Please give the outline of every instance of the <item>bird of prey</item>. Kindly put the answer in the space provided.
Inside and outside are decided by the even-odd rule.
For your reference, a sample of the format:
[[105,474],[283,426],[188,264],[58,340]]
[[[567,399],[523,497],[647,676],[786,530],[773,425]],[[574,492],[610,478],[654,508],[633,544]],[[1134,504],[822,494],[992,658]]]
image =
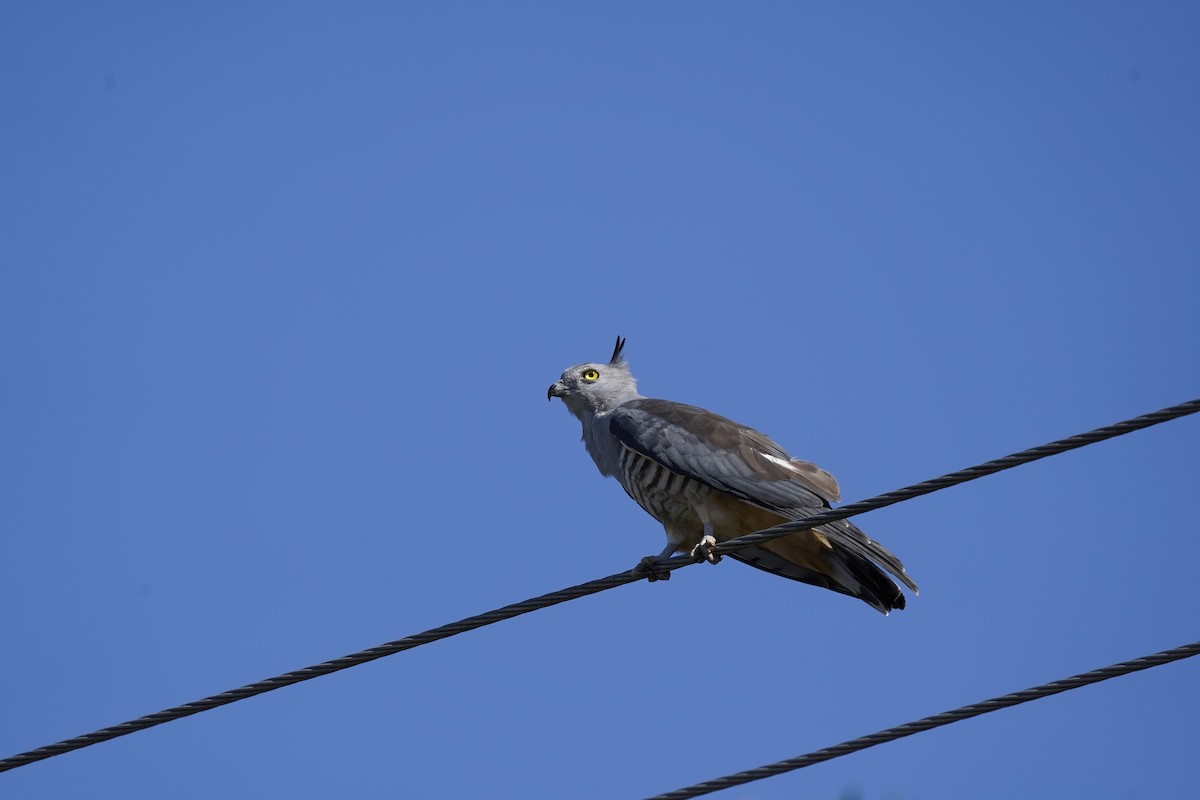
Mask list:
[[[548,390],[548,399],[561,398],[569,411],[581,421],[584,446],[603,475],[616,478],[627,493],[666,529],[667,545],[658,558],[681,552],[704,553],[705,546],[818,513],[841,498],[835,478],[811,463],[794,459],[780,446],[760,432],[704,409],[671,401],[642,397],[623,355],[624,340],[618,337],[609,363],[586,363],[568,368]],[[846,519],[736,550],[728,555],[764,571],[859,598],[882,613],[905,607],[905,596],[887,572],[917,593],[900,560]],[[655,559],[647,556],[640,569]]]

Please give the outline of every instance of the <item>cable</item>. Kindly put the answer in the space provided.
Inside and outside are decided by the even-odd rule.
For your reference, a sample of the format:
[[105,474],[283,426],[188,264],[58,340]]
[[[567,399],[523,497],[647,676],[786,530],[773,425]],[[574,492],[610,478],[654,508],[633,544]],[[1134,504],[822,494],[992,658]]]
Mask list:
[[[332,673],[534,611],[640,580],[645,576],[631,570],[546,594],[352,654],[249,684],[238,688],[25,752],[0,760],[0,772],[6,771],[301,682]],[[716,549],[723,552],[790,532],[841,519],[965,482],[1051,455],[1117,436],[1200,411],[1200,398],[1145,415],[1027,450],[977,466],[809,517],[798,523],[791,523],[721,543]],[[691,558],[683,556],[655,561],[655,571],[670,571],[695,563]]]
[[1133,660],[1120,663],[944,712],[806,754],[655,796],[648,800],[680,800],[697,797],[827,761],[908,736],[999,710],[1153,667],[1200,655],[1200,641]]
[[1011,468],[1149,427],[1156,424],[1200,411],[1200,398],[1159,410],[1155,412],[1029,449],[869,499],[841,506],[797,521],[785,523],[772,528],[724,541],[712,549],[719,553],[729,552],[744,546],[771,540],[794,532],[881,508]]
[[266,679],[231,690],[19,754],[0,760],[0,772],[76,750],[284,687],[349,668],[517,616],[638,580],[628,571],[533,598],[355,653]]

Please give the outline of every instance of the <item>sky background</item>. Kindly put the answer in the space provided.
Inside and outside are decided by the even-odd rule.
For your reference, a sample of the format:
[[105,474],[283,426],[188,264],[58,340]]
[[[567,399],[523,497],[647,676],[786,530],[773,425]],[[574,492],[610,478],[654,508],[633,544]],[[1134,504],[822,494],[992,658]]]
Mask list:
[[[0,543],[0,600],[6,610],[0,665],[0,758],[616,571],[663,547],[662,529],[595,469],[579,441],[578,423],[544,392],[567,365],[606,358],[618,333],[644,394],[701,405],[755,427],[838,476],[848,502],[1200,395],[1200,7],[1193,3],[456,3],[43,3],[0,7]],[[631,585],[1,775],[3,798],[426,797],[638,798],[760,765],[971,702],[1196,640],[1198,418],[1187,418],[858,518],[859,524],[903,558],[923,592],[889,618],[854,600],[726,562],[680,570],[669,583]],[[1184,796],[1195,790],[1200,663],[1183,662],[985,717],[717,795],[745,800]]]

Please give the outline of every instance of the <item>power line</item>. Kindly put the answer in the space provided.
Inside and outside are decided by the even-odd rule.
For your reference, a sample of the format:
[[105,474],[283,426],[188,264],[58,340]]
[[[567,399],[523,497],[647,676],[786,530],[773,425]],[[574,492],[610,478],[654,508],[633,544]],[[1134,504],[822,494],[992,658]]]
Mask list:
[[801,530],[881,508],[1021,465],[1119,436],[1200,411],[1200,398],[1144,415],[1026,450],[862,501],[841,506],[822,513],[722,542],[712,549],[719,553],[729,552],[744,546],[763,542]]
[[908,736],[971,718],[1160,665],[1200,655],[1200,642],[1186,645],[1037,686],[948,711],[795,757],[655,796],[648,800],[683,800],[697,797],[827,761]]
[[[301,682],[332,673],[544,608],[640,580],[644,575],[630,570],[530,599],[345,656],[256,682],[228,691],[25,752],[0,760],[0,772],[6,771]],[[928,481],[814,515],[803,520],[723,542],[715,548],[719,552],[728,552],[743,546],[852,516],[965,482],[1042,458],[1135,431],[1200,411],[1200,399],[1195,399],[1162,410],[1030,449]],[[695,563],[690,557],[678,556],[655,561],[654,571],[670,571]]]

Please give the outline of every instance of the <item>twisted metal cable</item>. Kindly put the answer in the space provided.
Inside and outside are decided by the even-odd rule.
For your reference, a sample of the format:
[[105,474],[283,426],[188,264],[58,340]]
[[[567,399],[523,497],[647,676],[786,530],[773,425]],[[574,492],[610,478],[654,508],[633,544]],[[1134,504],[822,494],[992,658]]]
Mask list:
[[[329,674],[521,615],[643,579],[645,571],[630,570],[546,594],[322,663],[269,678],[231,690],[18,754],[0,760],[0,772],[6,771],[311,679]],[[715,548],[719,552],[728,552],[737,548],[886,506],[1052,455],[1141,429],[1200,411],[1200,398],[1145,415],[1027,450],[931,480],[756,533],[723,542]],[[661,574],[695,563],[691,557],[675,557],[655,561],[652,572]]]
[[655,796],[648,800],[683,800],[697,797],[827,761],[915,734],[999,710],[1161,665],[1200,655],[1200,641],[1055,681],[937,714],[795,757]]
[[326,675],[501,621],[638,580],[631,572],[624,572],[533,598],[338,658],[269,678],[234,689],[25,752],[0,760],[0,772],[6,771],[195,714],[318,677]]
[[1195,399],[1154,412],[1032,448],[917,484],[813,515],[802,520],[790,522],[722,542],[712,549],[719,553],[731,552],[747,545],[760,543],[802,530],[881,508],[1021,465],[1129,433],[1200,411],[1200,399]]

